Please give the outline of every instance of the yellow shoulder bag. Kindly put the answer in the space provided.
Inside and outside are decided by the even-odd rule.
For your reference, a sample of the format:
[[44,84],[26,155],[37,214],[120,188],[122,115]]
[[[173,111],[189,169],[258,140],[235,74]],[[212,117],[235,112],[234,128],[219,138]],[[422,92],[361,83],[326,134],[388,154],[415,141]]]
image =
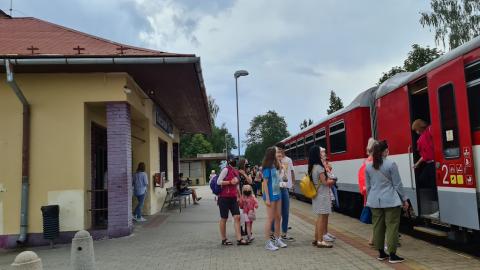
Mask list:
[[312,199],[316,197],[317,193],[317,188],[311,180],[308,174],[306,174],[302,179],[299,184],[300,188],[301,191],[306,198]]

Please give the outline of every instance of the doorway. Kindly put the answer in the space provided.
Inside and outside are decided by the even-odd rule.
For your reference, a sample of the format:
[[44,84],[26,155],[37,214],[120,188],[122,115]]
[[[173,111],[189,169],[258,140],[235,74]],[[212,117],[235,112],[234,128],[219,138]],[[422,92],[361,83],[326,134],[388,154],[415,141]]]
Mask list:
[[103,229],[107,228],[108,222],[108,198],[107,175],[107,132],[106,128],[92,122],[91,129],[91,174],[92,180],[91,187],[91,211],[92,225],[93,229]]
[[[421,216],[431,218],[437,218],[436,216],[431,214],[437,213],[439,209],[438,202],[438,198],[436,182],[435,163],[433,160],[428,163],[423,162],[418,168],[414,169],[415,179],[415,186],[417,193],[418,215]],[[427,78],[424,77],[408,85],[408,89],[410,98],[410,103],[411,123],[418,119],[423,119],[427,124],[431,124],[430,106],[428,89]],[[411,132],[412,140],[413,164],[416,164],[421,157],[418,150],[417,141],[420,136],[413,129]]]

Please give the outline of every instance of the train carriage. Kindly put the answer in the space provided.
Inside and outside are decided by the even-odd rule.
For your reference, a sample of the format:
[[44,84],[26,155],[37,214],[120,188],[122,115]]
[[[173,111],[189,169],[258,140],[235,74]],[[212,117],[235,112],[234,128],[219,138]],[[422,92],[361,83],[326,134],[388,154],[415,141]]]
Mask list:
[[[449,52],[414,72],[397,74],[378,87],[363,92],[347,107],[325,118],[301,132],[283,140],[288,146],[288,155],[293,158],[296,171],[297,185],[294,192],[300,197],[298,182],[306,172],[306,157],[308,148],[315,144],[325,147],[339,181],[340,205],[343,209],[358,214],[362,206],[358,190],[357,173],[365,154],[366,143],[370,136],[389,141],[390,158],[397,163],[405,190],[412,203],[413,209],[417,217],[448,228],[452,231],[462,230],[476,232],[480,230],[478,201],[480,189],[476,182],[480,172],[480,87],[480,36]],[[417,181],[418,176],[413,166],[419,158],[416,149],[417,134],[411,131],[411,125],[414,120],[420,118],[431,124],[434,141],[434,151],[436,174],[435,187],[426,188]]]

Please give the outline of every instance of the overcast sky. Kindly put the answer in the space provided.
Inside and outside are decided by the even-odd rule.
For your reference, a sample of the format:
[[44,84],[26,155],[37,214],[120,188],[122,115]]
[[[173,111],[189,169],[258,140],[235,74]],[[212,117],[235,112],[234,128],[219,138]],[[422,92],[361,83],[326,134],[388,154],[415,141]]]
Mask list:
[[[201,57],[203,72],[208,93],[214,97],[221,109],[216,123],[226,123],[231,133],[236,135],[235,89],[233,74],[236,69],[247,69],[251,75],[239,79],[240,130],[243,141],[252,117],[273,109],[286,118],[290,133],[298,132],[300,122],[306,118],[317,120],[325,116],[328,105],[329,91],[334,89],[346,105],[360,92],[374,85],[383,72],[395,65],[401,65],[413,43],[434,46],[433,34],[419,25],[419,12],[429,10],[429,0],[344,0],[128,0],[14,0],[13,16],[32,16],[123,43],[177,53],[194,53]],[[10,1],[0,1],[0,8],[8,11]]]

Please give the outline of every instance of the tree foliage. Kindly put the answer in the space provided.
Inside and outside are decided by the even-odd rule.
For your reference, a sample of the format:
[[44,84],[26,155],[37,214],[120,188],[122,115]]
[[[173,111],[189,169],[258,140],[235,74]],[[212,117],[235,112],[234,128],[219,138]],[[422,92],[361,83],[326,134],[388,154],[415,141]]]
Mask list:
[[342,100],[336,94],[333,90],[330,93],[330,103],[327,113],[329,115],[343,108],[344,108],[344,106]]
[[431,0],[431,12],[421,12],[420,22],[424,28],[427,26],[434,29],[435,33],[435,41],[438,46],[442,42],[444,49],[447,41],[450,49],[455,48],[472,39],[480,34],[480,0]]
[[213,125],[215,124],[215,120],[217,116],[219,111],[219,107],[216,103],[214,98],[210,95],[208,97],[208,105],[211,118],[212,124]]
[[429,63],[437,58],[444,53],[436,48],[430,48],[429,46],[423,47],[417,44],[412,44],[412,50],[408,54],[408,55],[402,66],[397,66],[393,67],[387,72],[382,74],[382,76],[380,77],[377,85],[379,85],[388,79],[394,76],[395,74],[403,72],[412,72]]
[[308,120],[306,119],[303,120],[300,125],[300,129],[302,130],[309,126],[313,124],[313,120],[309,118]]
[[276,144],[276,143],[289,136],[289,132],[287,130],[287,124],[284,117],[280,116],[274,111],[269,111],[265,114],[255,116],[250,123],[250,127],[247,132],[247,136],[246,140],[247,146],[245,153],[246,158],[253,164],[257,164],[260,163],[267,148]]
[[224,122],[220,127],[215,125],[215,120],[219,111],[219,107],[212,96],[208,96],[208,104],[212,122],[212,134],[208,136],[201,134],[183,134],[180,139],[180,152],[182,158],[191,157],[195,157],[199,154],[211,153],[213,152],[218,153],[222,153],[227,146],[227,151],[230,153],[232,149],[236,149],[237,146],[233,137],[228,131],[228,130]]
[[211,143],[207,140],[203,134],[186,134],[181,137],[180,149],[182,157],[195,157],[199,154],[211,153],[213,149]]

